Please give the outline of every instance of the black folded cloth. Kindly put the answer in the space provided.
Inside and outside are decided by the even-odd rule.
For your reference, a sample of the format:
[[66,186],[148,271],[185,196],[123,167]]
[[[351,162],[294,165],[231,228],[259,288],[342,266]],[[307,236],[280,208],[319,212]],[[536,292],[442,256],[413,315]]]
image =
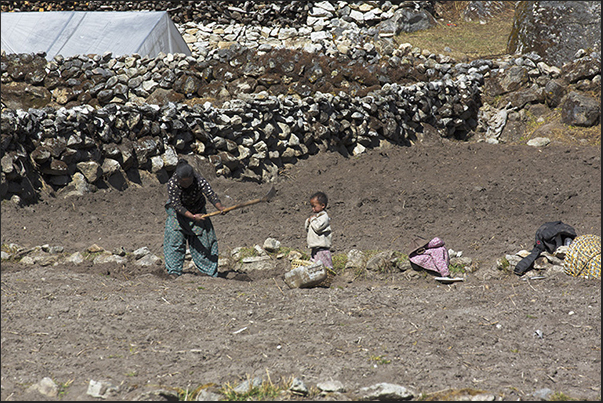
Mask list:
[[532,268],[535,261],[545,249],[548,253],[554,253],[557,248],[565,244],[569,244],[577,235],[573,227],[560,221],[554,221],[552,222],[547,222],[540,226],[536,233],[534,247],[529,255],[524,258],[518,263],[514,269],[514,273],[520,276]]
[[519,262],[517,264],[514,269],[514,274],[521,276],[532,268],[535,261],[545,249],[538,247],[532,249],[530,254],[524,258]]

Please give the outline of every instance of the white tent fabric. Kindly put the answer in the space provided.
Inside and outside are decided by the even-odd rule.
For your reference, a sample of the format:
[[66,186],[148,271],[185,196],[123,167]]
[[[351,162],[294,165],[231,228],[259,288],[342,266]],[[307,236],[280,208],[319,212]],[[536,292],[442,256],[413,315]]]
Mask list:
[[159,52],[191,54],[190,50],[166,11],[116,12],[54,11],[49,12],[1,12],[1,49],[8,53],[32,53],[45,52],[48,61],[58,55],[66,56],[112,53],[114,57],[136,53],[142,56],[156,57]]

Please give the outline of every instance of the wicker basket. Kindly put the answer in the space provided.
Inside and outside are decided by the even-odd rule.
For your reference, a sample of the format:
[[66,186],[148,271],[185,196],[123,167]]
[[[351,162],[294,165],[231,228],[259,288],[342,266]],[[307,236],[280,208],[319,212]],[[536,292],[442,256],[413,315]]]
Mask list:
[[314,262],[308,260],[294,259],[291,262],[291,269],[294,269],[298,267],[308,266],[314,263]]
[[334,272],[330,269],[327,268],[327,276],[319,285],[319,286],[324,287],[330,287],[335,276]]

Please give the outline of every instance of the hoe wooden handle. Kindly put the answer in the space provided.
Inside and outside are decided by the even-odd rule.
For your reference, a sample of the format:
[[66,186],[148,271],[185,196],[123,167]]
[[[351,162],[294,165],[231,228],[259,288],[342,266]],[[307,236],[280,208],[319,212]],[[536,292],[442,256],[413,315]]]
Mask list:
[[264,197],[256,199],[237,204],[226,208],[222,211],[218,210],[210,213],[204,214],[202,217],[204,218],[219,215],[230,211],[239,208],[259,203],[265,201],[269,201],[276,195],[276,191],[273,185],[270,190]]
[[256,204],[264,200],[261,199],[256,199],[235,205],[226,208],[222,211],[218,210],[215,211],[210,213],[205,214],[202,216],[203,218],[210,217],[222,214],[222,212],[224,212],[225,213],[235,209],[251,205]]

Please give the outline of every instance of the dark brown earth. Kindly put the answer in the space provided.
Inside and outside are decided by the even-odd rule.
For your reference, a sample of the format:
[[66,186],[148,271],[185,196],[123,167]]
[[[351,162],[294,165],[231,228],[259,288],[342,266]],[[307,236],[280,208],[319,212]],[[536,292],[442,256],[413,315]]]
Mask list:
[[[277,269],[264,273],[252,272],[242,282],[231,267],[222,267],[219,279],[187,274],[176,280],[164,279],[162,266],[151,269],[128,265],[83,265],[29,266],[12,262],[2,262],[2,400],[91,400],[86,393],[90,381],[108,381],[119,389],[109,400],[133,400],[152,389],[192,390],[204,384],[235,385],[250,376],[268,377],[276,385],[298,376],[312,389],[307,399],[322,400],[335,398],[316,394],[317,382],[339,380],[346,386],[345,399],[355,399],[357,389],[381,382],[399,384],[413,390],[415,398],[449,400],[461,389],[466,396],[483,391],[503,400],[534,400],[533,392],[546,388],[559,395],[582,400],[601,400],[601,282],[547,272],[542,280],[527,280],[494,268],[497,259],[532,246],[536,229],[546,221],[560,220],[573,226],[579,234],[601,234],[601,154],[599,146],[554,144],[541,148],[518,145],[436,142],[432,145],[380,148],[354,157],[326,151],[281,171],[275,199],[212,218],[224,258],[234,247],[261,245],[268,236],[280,241],[282,247],[306,252],[303,223],[309,212],[308,195],[320,189],[328,194],[335,256],[352,250],[405,252],[412,237],[441,237],[448,247],[474,260],[474,268],[461,283],[442,285],[425,273],[340,273],[329,288],[289,289],[282,280],[287,266],[282,260]],[[128,253],[145,246],[161,257],[166,186],[147,176],[124,191],[101,191],[76,198],[47,197],[35,205],[21,207],[2,201],[2,245],[15,243],[25,248],[45,244],[63,246],[68,255],[96,244],[110,251],[123,247]],[[263,196],[271,185],[233,181],[208,175],[212,185],[226,206]],[[26,389],[46,377],[54,379],[64,393],[52,399]]]

